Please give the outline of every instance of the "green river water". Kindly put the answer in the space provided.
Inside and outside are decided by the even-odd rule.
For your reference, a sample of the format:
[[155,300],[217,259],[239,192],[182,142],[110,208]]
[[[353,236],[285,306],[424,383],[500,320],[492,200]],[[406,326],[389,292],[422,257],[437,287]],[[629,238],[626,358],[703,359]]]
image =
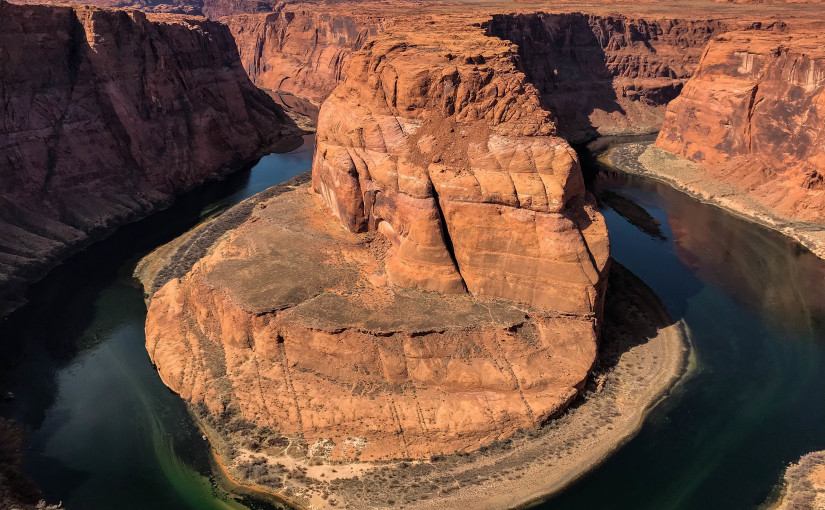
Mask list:
[[[786,465],[808,451],[825,449],[825,264],[793,242],[650,181],[602,171],[592,183],[596,191],[607,189],[635,203],[661,222],[659,236],[640,229],[608,206],[602,207],[609,226],[614,258],[645,281],[662,299],[674,318],[684,319],[689,326],[699,365],[697,371],[652,413],[639,435],[574,485],[539,506],[550,509],[741,509],[759,507],[775,490]],[[271,503],[229,495],[214,480],[208,449],[181,400],[162,385],[144,349],[145,304],[131,272],[139,257],[234,203],[310,168],[313,138],[307,137],[307,144],[292,153],[269,155],[251,168],[182,196],[170,209],[123,229],[64,264],[31,290],[29,304],[0,326],[3,351],[0,384],[17,395],[14,401],[0,404],[0,413],[23,424],[29,431],[25,452],[25,470],[51,502],[62,501],[70,510],[275,508]]]

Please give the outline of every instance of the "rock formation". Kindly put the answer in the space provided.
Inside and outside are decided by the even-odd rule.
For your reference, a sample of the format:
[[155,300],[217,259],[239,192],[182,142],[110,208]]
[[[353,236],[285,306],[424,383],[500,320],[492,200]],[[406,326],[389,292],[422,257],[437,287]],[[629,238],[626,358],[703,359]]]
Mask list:
[[343,77],[342,73],[351,53],[360,49],[369,36],[377,34],[381,29],[382,22],[380,17],[351,12],[344,6],[315,6],[304,4],[280,6],[276,12],[264,14],[240,14],[224,17],[219,20],[229,26],[237,43],[242,63],[253,81],[258,86],[265,89],[283,91],[301,96],[319,104],[327,97]]
[[[598,134],[631,134],[655,132],[661,124],[667,103],[676,96],[695,69],[704,47],[713,36],[734,28],[768,28],[770,24],[731,20],[666,18],[659,15],[646,18],[617,15],[570,13],[499,14],[495,5],[449,14],[467,25],[477,23],[485,26],[487,35],[503,38],[517,44],[520,62],[528,78],[540,92],[543,106],[555,115],[561,136],[578,142]],[[368,37],[400,25],[416,25],[418,30],[431,31],[433,25],[444,25],[447,14],[432,6],[425,10],[408,2],[397,2],[390,11],[384,4],[337,2],[284,4],[269,14],[241,14],[220,18],[232,28],[245,67],[255,83],[262,88],[291,92],[320,104],[342,80],[347,58],[364,44]]]
[[242,69],[230,32],[224,25],[200,19],[171,16],[150,18],[137,11],[127,12],[85,7],[25,6],[0,2],[0,252],[0,300],[15,300],[27,283],[39,277],[63,257],[120,224],[142,216],[171,200],[174,194],[234,169],[295,132],[290,121],[268,96],[254,87]]
[[[594,361],[609,251],[605,224],[584,186],[576,155],[556,133],[550,114],[541,108],[537,92],[514,65],[515,49],[510,43],[484,36],[482,30],[447,26],[436,40],[405,30],[377,37],[351,58],[344,79],[321,108],[312,181],[314,192],[303,186],[258,203],[246,223],[222,236],[184,275],[159,281],[153,274],[143,274],[148,289],[159,288],[151,298],[147,322],[147,348],[166,384],[191,402],[204,404],[215,417],[238,412],[243,419],[307,441],[306,455],[335,459],[426,458],[433,454],[472,450],[525,428],[535,428],[565,408],[581,388]],[[143,265],[163,271],[157,261]]]
[[666,105],[679,94],[681,88],[694,72],[702,51],[710,38],[729,29],[732,21],[676,19],[643,19],[620,15],[601,15],[577,13],[552,14],[536,13],[517,15],[494,15],[487,27],[488,33],[516,43],[528,78],[540,91],[544,106],[557,116],[561,133],[569,139],[582,140],[598,135],[655,132],[661,124]]
[[406,33],[378,39],[353,58],[345,81],[325,102],[320,113],[313,169],[313,186],[345,227],[354,232],[377,230],[392,243],[387,256],[387,272],[392,283],[450,293],[463,292],[513,300],[568,313],[593,313],[597,312],[601,269],[607,254],[605,227],[587,198],[575,153],[557,134],[552,118],[541,106],[535,89],[513,65],[514,47],[477,34],[443,35],[435,47],[426,36]]
[[735,185],[751,197],[785,217],[801,221],[822,222],[825,203],[825,130],[822,119],[825,114],[825,37],[818,31],[781,33],[748,31],[728,33],[715,38],[708,47],[697,71],[680,96],[670,104],[656,145],[679,156],[700,164],[711,177]]
[[779,501],[775,505],[768,507],[773,510],[816,509],[825,507],[825,450],[805,455],[796,463],[787,468],[784,478],[785,485],[783,493]]

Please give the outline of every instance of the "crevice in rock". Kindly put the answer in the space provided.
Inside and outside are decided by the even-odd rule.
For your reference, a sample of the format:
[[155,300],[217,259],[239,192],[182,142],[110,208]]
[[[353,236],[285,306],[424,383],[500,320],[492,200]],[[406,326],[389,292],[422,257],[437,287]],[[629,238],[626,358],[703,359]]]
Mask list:
[[434,185],[431,184],[431,187],[434,200],[438,213],[442,236],[445,246],[453,264],[460,277],[465,292],[468,291],[466,283],[461,272],[461,269],[457,260],[452,239],[448,227],[445,215],[440,202],[440,198]]

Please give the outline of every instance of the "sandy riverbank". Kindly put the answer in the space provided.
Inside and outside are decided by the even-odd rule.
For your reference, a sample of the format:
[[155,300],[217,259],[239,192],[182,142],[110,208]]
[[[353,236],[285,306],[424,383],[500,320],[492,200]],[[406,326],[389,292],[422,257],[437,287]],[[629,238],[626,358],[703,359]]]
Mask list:
[[472,453],[432,457],[429,461],[341,464],[312,462],[306,455],[307,444],[285,444],[280,455],[269,455],[249,447],[250,442],[265,438],[265,431],[251,430],[226,434],[207,424],[205,430],[210,436],[219,462],[232,458],[221,466],[229,478],[243,484],[245,490],[258,486],[269,494],[279,494],[294,504],[307,508],[500,508],[525,506],[556,492],[591,469],[638,432],[647,414],[687,371],[688,336],[683,324],[670,319],[656,296],[640,280],[615,263],[610,280],[600,358],[586,395],[562,416],[553,420],[540,430],[520,433],[515,437]]
[[779,500],[768,508],[772,510],[812,510],[825,508],[825,450],[805,455],[796,463],[787,468],[784,478],[784,487]]
[[653,142],[638,142],[618,145],[608,150],[600,156],[599,160],[613,168],[632,174],[642,176],[665,183],[701,201],[721,208],[733,214],[780,232],[802,244],[820,258],[825,258],[825,224],[796,221],[785,217],[751,197],[745,191],[730,183],[724,182],[709,175],[701,166],[675,156],[653,145]]

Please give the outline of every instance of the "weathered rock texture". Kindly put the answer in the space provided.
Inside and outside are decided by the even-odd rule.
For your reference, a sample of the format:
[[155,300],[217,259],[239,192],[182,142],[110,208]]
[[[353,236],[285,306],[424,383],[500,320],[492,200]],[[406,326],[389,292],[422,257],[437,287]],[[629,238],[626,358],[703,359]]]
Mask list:
[[230,28],[238,46],[242,63],[253,81],[261,88],[289,92],[319,104],[328,96],[343,77],[343,71],[352,52],[359,50],[368,37],[381,31],[382,21],[380,17],[349,12],[346,8],[303,4],[287,5],[280,6],[276,12],[265,14],[241,14],[221,18]]
[[75,6],[90,5],[107,8],[140,10],[149,13],[180,14],[198,16],[207,16],[213,19],[230,14],[243,13],[269,12],[275,10],[285,2],[281,0],[14,0],[13,3],[36,4],[71,5]]
[[775,504],[769,508],[773,510],[794,510],[798,509],[813,510],[825,507],[825,450],[805,455],[796,463],[788,467],[784,476],[785,486],[781,499]]
[[796,220],[822,222],[825,202],[825,77],[825,37],[818,31],[809,33],[797,31],[788,34],[760,32],[732,32],[715,38],[708,47],[697,71],[680,96],[670,104],[656,145],[677,155],[702,165],[711,177],[730,183],[782,216]]
[[575,152],[558,136],[550,114],[541,108],[536,90],[513,65],[515,47],[470,31],[456,34],[440,34],[440,46],[431,45],[427,37],[409,33],[381,38],[352,58],[344,83],[328,98],[321,109],[313,170],[313,186],[345,227],[354,232],[377,230],[390,240],[391,247],[387,255],[387,272],[392,283],[449,293],[463,292],[524,302],[534,306],[575,314],[598,314],[602,285],[602,272],[608,253],[606,229],[586,192]]
[[255,88],[243,71],[229,30],[219,23],[173,16],[149,22],[145,14],[83,7],[21,6],[0,2],[0,204],[0,301],[17,297],[24,286],[69,253],[120,224],[139,217],[170,201],[175,193],[239,167],[287,135],[295,134],[289,120],[267,95]]
[[204,402],[214,416],[237,411],[245,419],[306,440],[309,455],[335,459],[426,458],[433,454],[475,449],[523,428],[535,428],[565,408],[582,387],[595,358],[609,250],[605,225],[584,185],[575,152],[556,133],[550,115],[541,108],[537,92],[514,66],[515,47],[498,39],[485,37],[481,31],[444,27],[437,44],[410,31],[381,36],[351,57],[344,81],[321,108],[312,181],[315,193],[304,187],[260,203],[242,226],[227,233],[182,277],[158,280],[163,264],[143,263],[143,279],[159,289],[152,298],[147,319],[147,348],[166,385],[194,403]]
[[182,278],[169,280],[152,298],[147,319],[147,348],[165,383],[187,400],[204,403],[216,417],[238,411],[241,417],[282,434],[307,440],[310,455],[336,459],[426,458],[433,454],[473,449],[524,428],[534,427],[565,407],[584,382],[595,356],[596,338],[592,316],[561,316],[506,302],[477,300],[465,294],[452,296],[415,289],[402,289],[387,285],[381,236],[348,233],[330,218],[319,198],[305,187],[261,203],[246,223],[228,234]]
[[520,15],[495,15],[487,25],[487,33],[515,42],[518,46],[522,64],[528,77],[541,93],[543,105],[558,117],[560,133],[570,140],[582,140],[598,135],[645,133],[657,131],[661,125],[667,104],[677,96],[698,65],[703,49],[712,37],[737,27],[761,30],[781,30],[785,24],[774,22],[766,23],[737,20],[663,18],[659,16],[639,17],[577,13],[551,14],[537,13]]

